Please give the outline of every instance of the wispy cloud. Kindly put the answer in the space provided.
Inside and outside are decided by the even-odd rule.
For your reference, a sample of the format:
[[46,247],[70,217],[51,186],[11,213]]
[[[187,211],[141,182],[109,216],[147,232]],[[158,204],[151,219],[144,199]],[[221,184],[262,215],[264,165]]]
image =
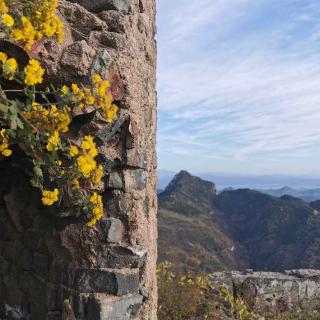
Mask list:
[[[160,0],[159,17],[159,102],[160,113],[159,128],[159,142],[160,166],[170,169],[171,163],[167,163],[167,153],[176,154],[176,162],[182,155],[183,162],[198,170],[213,170],[218,163],[220,169],[228,171],[232,167],[240,166],[239,161],[244,160],[248,163],[259,160],[261,165],[257,170],[265,170],[268,161],[280,160],[267,170],[294,172],[298,166],[301,171],[301,161],[305,161],[306,171],[315,169],[309,163],[315,163],[320,154],[320,26],[318,19],[320,12],[320,3],[313,1],[256,1],[254,5],[248,0],[226,0],[216,1],[202,0],[176,1],[173,5],[167,0]],[[196,154],[200,164],[206,163],[210,168],[196,168],[193,155]],[[225,166],[219,159],[229,159]]]

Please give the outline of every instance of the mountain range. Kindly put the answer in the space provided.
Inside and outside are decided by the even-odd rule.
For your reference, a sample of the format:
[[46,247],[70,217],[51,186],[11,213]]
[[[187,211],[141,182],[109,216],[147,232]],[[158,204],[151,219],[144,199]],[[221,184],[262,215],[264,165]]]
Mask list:
[[315,201],[320,199],[320,188],[311,189],[301,188],[296,188],[296,189],[289,187],[283,187],[279,189],[263,189],[258,191],[260,191],[276,197],[281,197],[287,195],[302,199],[307,202]]
[[218,194],[215,184],[192,175],[185,171],[181,171],[173,178],[164,191],[159,194],[159,261],[171,261],[177,270],[217,271],[222,270],[243,270],[248,268],[258,270],[282,271],[286,269],[307,268],[320,268],[320,204],[320,200],[309,203],[290,195],[282,195],[278,197],[250,189],[226,190]]
[[[280,175],[266,175],[262,176],[246,175],[236,175],[217,173],[216,174],[210,173],[200,173],[196,175],[201,178],[215,183],[219,192],[220,192],[226,189],[235,189],[248,188],[259,191],[278,197],[285,195],[291,195],[302,199],[308,202],[318,200],[320,199],[320,190],[319,185],[320,177],[315,177],[303,176],[299,177]],[[176,174],[172,171],[160,170],[158,172],[158,185],[159,191],[163,191],[164,189]]]

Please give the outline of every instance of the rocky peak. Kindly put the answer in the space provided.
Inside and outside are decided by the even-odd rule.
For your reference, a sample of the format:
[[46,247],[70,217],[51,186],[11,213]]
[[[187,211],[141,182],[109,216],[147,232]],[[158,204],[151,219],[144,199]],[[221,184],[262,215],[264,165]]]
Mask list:
[[211,182],[205,181],[192,175],[186,171],[181,171],[175,176],[163,192],[159,194],[159,199],[162,205],[168,209],[184,214],[190,215],[201,214],[201,213],[208,214],[212,212],[212,204],[214,199],[217,195],[216,186]]
[[217,195],[217,191],[214,183],[207,181],[201,179],[201,178],[193,176],[188,172],[183,170],[176,174],[172,180],[166,188],[163,193],[167,195],[181,192],[185,194],[194,195],[197,193],[202,194],[208,195],[210,197]]

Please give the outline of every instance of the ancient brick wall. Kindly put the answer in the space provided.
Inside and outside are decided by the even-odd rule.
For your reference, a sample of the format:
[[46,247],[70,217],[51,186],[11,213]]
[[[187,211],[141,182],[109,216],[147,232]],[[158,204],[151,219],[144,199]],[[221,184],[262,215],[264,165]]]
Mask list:
[[157,199],[156,194],[156,159],[155,148],[156,114],[155,71],[156,64],[155,27],[155,0],[80,0],[71,2],[61,1],[59,10],[65,23],[65,39],[62,46],[48,40],[40,46],[36,54],[47,69],[47,80],[59,85],[63,83],[87,83],[93,73],[98,72],[109,77],[116,103],[120,108],[119,118],[108,125],[88,109],[84,114],[74,113],[73,132],[75,137],[94,132],[101,155],[99,161],[109,165],[105,177],[105,190],[103,197],[106,208],[106,216],[92,229],[87,228],[82,218],[76,216],[72,210],[45,209],[41,204],[40,193],[29,185],[30,162],[22,153],[15,152],[13,157],[0,163],[0,319],[30,319],[34,320],[83,319],[93,320],[104,319],[156,319],[156,280],[155,276],[157,227],[156,222]]
[[[241,297],[248,307],[255,312],[261,315],[269,317],[287,313],[292,314],[295,312],[299,314],[301,319],[307,319],[306,315],[312,312],[319,311],[320,295],[320,270],[299,269],[297,270],[289,270],[282,272],[254,272],[250,270],[243,272],[218,272],[208,275],[208,281],[216,290],[226,285],[235,297]],[[290,319],[294,319],[292,316]]]

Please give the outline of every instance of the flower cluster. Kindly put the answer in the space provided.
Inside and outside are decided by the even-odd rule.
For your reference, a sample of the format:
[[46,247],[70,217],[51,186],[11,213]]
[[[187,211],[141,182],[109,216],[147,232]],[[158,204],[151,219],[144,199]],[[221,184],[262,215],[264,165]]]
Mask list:
[[58,131],[54,131],[52,135],[50,137],[49,135],[47,146],[46,144],[46,148],[49,152],[58,151],[60,142],[60,136]]
[[3,157],[8,157],[12,154],[12,150],[9,149],[9,142],[7,134],[5,129],[1,129],[0,132],[0,143],[1,141],[0,147],[0,151]]
[[100,220],[103,215],[103,208],[102,197],[96,193],[92,193],[94,194],[90,197],[90,202],[92,203],[93,207],[92,211],[93,215],[91,219],[87,224],[88,227],[91,227],[95,225],[98,220]]
[[94,160],[97,155],[98,155],[98,151],[94,142],[92,136],[86,136],[83,141],[81,146],[82,150],[82,154],[78,157],[77,161],[80,172],[82,173],[85,178],[88,178],[93,170],[96,168],[96,161]]
[[[43,191],[42,203],[47,206],[51,206],[60,200],[64,195],[68,196],[72,203],[82,208],[85,212],[90,213],[92,217],[87,225],[92,227],[103,215],[103,205],[102,200],[95,190],[100,190],[104,173],[104,166],[96,161],[99,152],[93,136],[87,135],[77,144],[70,142],[67,135],[72,121],[71,112],[73,106],[77,107],[77,102],[92,106],[90,98],[94,99],[94,105],[100,99],[96,98],[99,88],[104,88],[105,92],[98,97],[108,97],[112,106],[112,94],[106,90],[110,89],[109,81],[100,79],[92,89],[86,87],[81,88],[74,83],[70,89],[66,86],[59,90],[49,93],[61,96],[59,100],[62,104],[40,103],[35,100],[36,92],[44,97],[48,92],[36,91],[34,84],[42,83],[44,71],[37,60],[32,59],[24,70],[20,73],[18,65],[10,70],[5,66],[10,60],[6,54],[0,52],[0,60],[3,65],[3,74],[8,74],[20,83],[24,83],[29,91],[21,90],[30,93],[27,103],[21,106],[16,112],[13,120],[6,114],[0,114],[1,123],[9,127],[13,121],[21,124],[8,130],[15,131],[15,136],[21,140],[13,142],[24,146],[24,151],[33,158],[36,170],[33,185],[38,187]],[[8,147],[8,141],[5,128],[1,132],[2,142],[0,150],[4,156],[10,156],[12,152]],[[44,177],[47,173],[52,182],[59,186],[52,191],[44,188]],[[8,100],[8,110],[12,101]],[[96,109],[100,110],[101,106],[97,105]],[[91,80],[97,79],[97,74]]]
[[42,6],[36,10],[35,14],[36,20],[36,25],[39,24],[41,32],[47,37],[57,36],[57,43],[61,43],[63,39],[63,23],[55,13],[58,6],[57,0],[45,0]]
[[[45,70],[41,66],[38,60],[31,59],[28,64],[24,69],[22,77],[20,76],[21,79],[25,84],[30,86],[42,83]],[[13,80],[15,74],[18,70],[18,65],[17,61],[13,58],[8,58],[7,54],[3,52],[0,52],[0,69],[3,75],[10,80]]]
[[[99,152],[93,136],[87,135],[81,139],[73,140],[68,128],[72,122],[72,109],[81,109],[89,107],[90,112],[99,112],[103,114],[106,122],[113,120],[117,116],[118,107],[114,104],[109,81],[96,74],[92,78],[92,86],[85,86],[74,84],[57,89],[52,86],[43,90],[39,89],[37,85],[42,83],[45,72],[38,60],[30,59],[26,67],[22,70],[15,59],[0,51],[0,154],[4,157],[8,157],[13,153],[9,146],[17,145],[33,160],[34,168],[34,174],[31,183],[42,191],[42,203],[46,206],[51,206],[55,204],[63,204],[89,216],[88,228],[92,226],[103,217],[104,211],[102,197],[98,194],[103,185],[102,181],[105,170],[105,164],[98,164],[97,159]],[[25,11],[33,14],[19,18],[10,15],[8,6],[9,0],[0,0],[0,30],[4,25],[8,38],[22,44],[26,50],[30,50],[34,43],[44,36],[49,37],[56,36],[58,41],[62,38],[62,24],[54,13],[57,6],[57,0],[40,0],[30,1],[30,7]],[[18,92],[26,98],[17,101],[10,99],[6,92]],[[12,84],[19,84],[19,88],[7,89],[9,82],[6,80],[14,80]],[[2,90],[1,82],[4,78],[6,82],[6,88]],[[51,102],[54,96],[55,102]]]
[[65,133],[69,131],[69,125],[71,122],[70,108],[66,106],[59,108],[55,104],[51,104],[47,106],[44,106],[38,103],[34,102],[32,104],[31,110],[29,111],[22,112],[22,114],[33,126],[36,131],[52,132],[55,133],[55,132],[60,133],[60,132]]
[[0,52],[0,69],[2,69],[2,72],[4,76],[10,80],[14,79],[13,78],[13,74],[17,71],[18,67],[17,61],[13,58],[8,58],[7,54]]
[[63,38],[63,24],[62,22],[55,12],[58,6],[57,0],[44,0],[26,1],[23,8],[28,15],[14,19],[13,14],[9,14],[9,9],[5,0],[0,0],[0,7],[1,21],[0,26],[8,35],[13,40],[18,43],[22,44],[26,51],[30,51],[35,43],[44,37],[52,37],[56,36],[58,42],[61,43]]
[[24,80],[27,85],[35,85],[43,82],[44,69],[41,67],[40,62],[34,59],[32,59],[28,62],[30,63],[25,67],[24,71],[25,73],[25,80]]
[[84,87],[80,88],[77,84],[72,84],[70,88],[65,85],[61,88],[61,91],[64,95],[66,100],[76,102],[79,107],[82,108],[86,105],[95,107],[97,110],[101,110],[103,112],[105,120],[109,122],[115,119],[116,115],[117,117],[118,108],[113,102],[113,97],[110,88],[110,82],[101,78],[100,74],[94,74],[91,79],[93,84],[92,87]]
[[43,190],[42,203],[45,205],[50,206],[52,205],[59,200],[59,190],[56,188],[52,191]]

